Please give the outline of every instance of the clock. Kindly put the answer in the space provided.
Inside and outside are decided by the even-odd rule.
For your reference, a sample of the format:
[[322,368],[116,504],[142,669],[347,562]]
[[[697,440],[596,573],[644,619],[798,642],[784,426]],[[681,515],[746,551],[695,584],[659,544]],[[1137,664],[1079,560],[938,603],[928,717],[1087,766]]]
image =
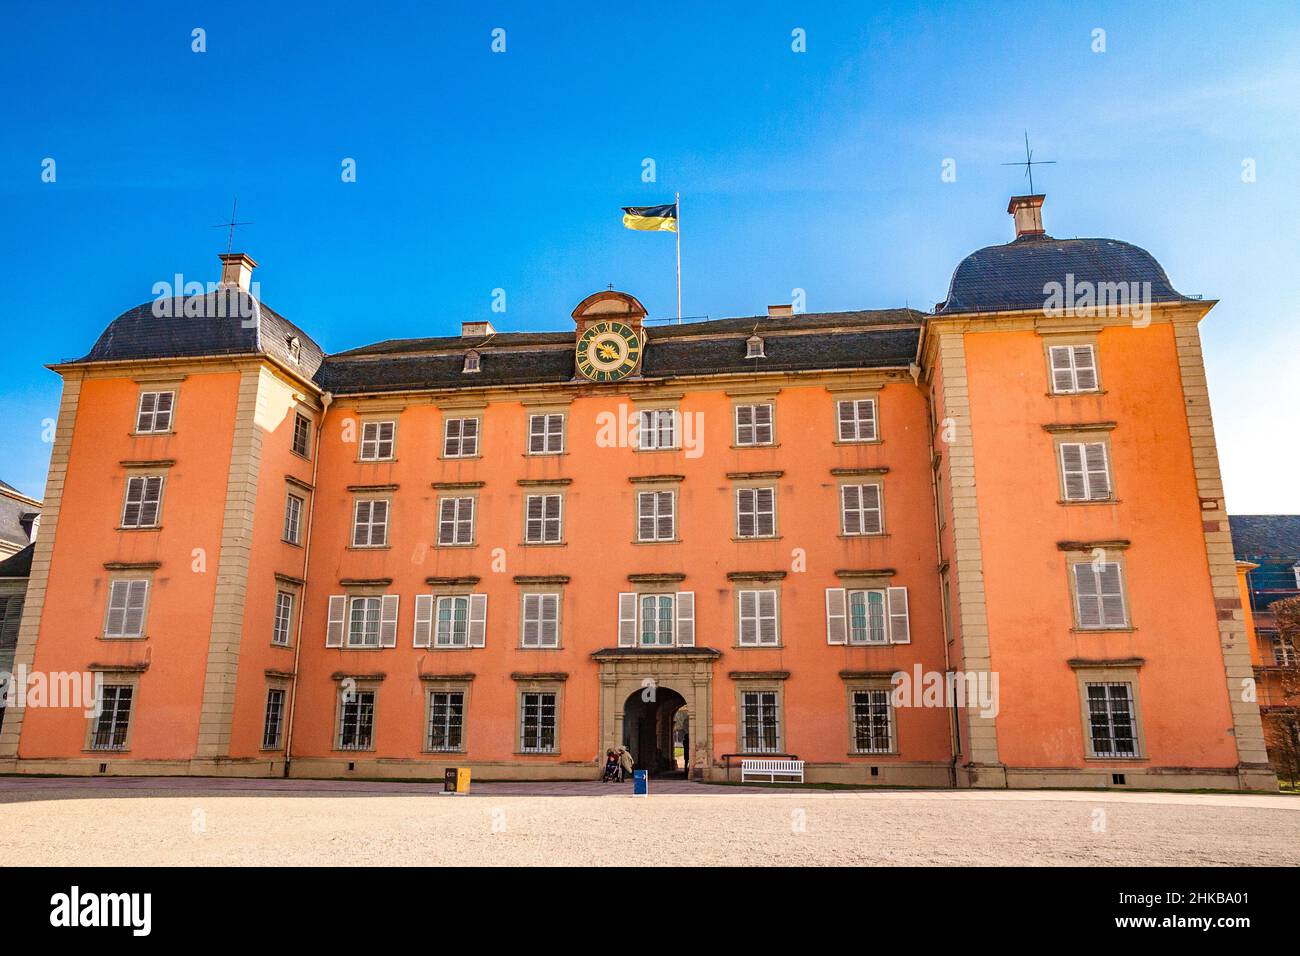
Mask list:
[[576,347],[576,368],[582,376],[594,382],[616,382],[630,375],[638,365],[642,346],[638,333],[631,327],[620,322],[602,321],[588,326],[579,337]]

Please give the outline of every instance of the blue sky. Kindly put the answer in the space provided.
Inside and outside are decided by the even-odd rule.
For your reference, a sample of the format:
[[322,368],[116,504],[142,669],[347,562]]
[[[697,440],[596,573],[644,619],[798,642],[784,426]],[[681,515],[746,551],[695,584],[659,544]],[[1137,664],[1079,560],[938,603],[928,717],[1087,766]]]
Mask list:
[[[1222,300],[1202,326],[1230,511],[1297,512],[1300,451],[1292,410],[1300,405],[1300,341],[1295,290],[1300,213],[1300,5],[956,4],[952,5],[755,3],[555,4],[274,4],[231,1],[202,10],[169,3],[19,5],[8,9],[0,49],[0,79],[6,92],[0,128],[0,259],[8,302],[6,348],[0,351],[0,405],[6,417],[0,477],[39,497],[49,457],[41,422],[56,415],[60,382],[43,364],[85,354],[107,322],[178,272],[190,280],[215,280],[232,196],[239,195],[237,247],[258,259],[262,296],[332,351],[392,337],[454,333],[462,319],[491,318],[500,329],[566,329],[574,304],[609,283],[638,295],[656,317],[675,309],[672,236],[623,230],[618,207],[682,199],[684,311],[693,316],[752,315],[804,288],[809,311],[932,305],[942,299],[954,265],[975,248],[1011,238],[1006,198],[1025,189],[1016,161],[1027,128],[1038,157],[1059,161],[1035,175],[1051,235],[1120,237],[1152,251],[1181,291]],[[490,312],[493,289],[506,289],[507,314]],[[506,53],[491,53],[492,29],[506,30]],[[658,182],[641,182],[644,158],[654,158]],[[807,52],[791,51],[793,29],[806,30]],[[193,29],[206,30],[206,53],[191,51]],[[343,159],[356,160],[357,182],[342,182]],[[44,159],[55,159],[56,182],[40,181]],[[942,162],[956,160],[956,182],[941,182]],[[1256,181],[1241,181],[1245,159],[1255,160]],[[1093,30],[1105,30],[1105,52],[1093,52]]]

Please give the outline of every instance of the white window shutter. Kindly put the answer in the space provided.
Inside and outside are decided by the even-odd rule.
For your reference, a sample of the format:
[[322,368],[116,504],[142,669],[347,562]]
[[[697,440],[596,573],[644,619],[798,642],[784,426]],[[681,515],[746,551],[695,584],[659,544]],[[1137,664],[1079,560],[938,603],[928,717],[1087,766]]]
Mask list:
[[672,540],[674,536],[675,510],[675,493],[671,491],[657,492],[657,524],[655,530],[655,537],[659,540]]
[[1097,388],[1097,378],[1094,348],[1090,345],[1074,346],[1072,353],[1075,376],[1075,386],[1078,391],[1090,391]]
[[1076,443],[1061,443],[1060,453],[1064,490],[1064,498],[1068,501],[1079,501],[1088,499],[1087,486],[1084,470],[1084,462],[1083,445]]
[[694,592],[686,592],[677,592],[676,599],[677,646],[695,646],[695,615]]
[[1076,589],[1077,625],[1082,628],[1097,628],[1101,626],[1101,616],[1097,577],[1090,562],[1084,561],[1073,565]]
[[864,485],[861,490],[863,510],[862,521],[862,531],[869,534],[876,534],[881,533],[883,529],[881,499],[881,489],[879,485]]
[[758,592],[757,610],[758,614],[758,643],[773,645],[779,643],[779,624],[777,606],[777,593],[774,589]]
[[468,646],[473,647],[484,647],[486,639],[486,621],[487,593],[471,593],[469,597]]
[[1087,472],[1088,498],[1092,500],[1105,500],[1110,498],[1110,485],[1106,446],[1104,442],[1087,443],[1083,446],[1084,454],[1084,462]]
[[842,588],[826,588],[827,642],[833,645],[847,643],[847,623],[846,590]]
[[1075,390],[1070,346],[1053,346],[1050,350],[1052,371],[1053,391],[1059,393],[1068,393]]
[[380,647],[396,647],[396,641],[399,606],[399,595],[384,595],[381,602]]
[[860,486],[852,485],[845,485],[841,487],[842,507],[842,529],[844,534],[862,534],[861,517]]
[[343,646],[345,616],[347,603],[345,595],[333,595],[329,597],[326,642],[326,647],[339,647]]
[[539,611],[540,615],[539,640],[541,646],[558,646],[559,640],[558,628],[559,624],[559,595],[554,593],[541,595]]
[[636,645],[636,593],[623,592],[618,595],[618,647],[631,647]]
[[1104,625],[1110,627],[1126,627],[1127,621],[1122,588],[1120,564],[1116,563],[1107,563],[1102,565],[1098,576],[1100,589],[1101,614]]
[[128,636],[144,636],[144,614],[148,585],[146,579],[127,581],[127,598],[124,629],[123,633]]
[[892,586],[887,588],[887,598],[890,639],[892,643],[910,643],[910,627],[907,588]]
[[413,647],[430,647],[432,642],[432,624],[434,600],[432,594],[420,594],[415,597],[415,617],[413,635]]

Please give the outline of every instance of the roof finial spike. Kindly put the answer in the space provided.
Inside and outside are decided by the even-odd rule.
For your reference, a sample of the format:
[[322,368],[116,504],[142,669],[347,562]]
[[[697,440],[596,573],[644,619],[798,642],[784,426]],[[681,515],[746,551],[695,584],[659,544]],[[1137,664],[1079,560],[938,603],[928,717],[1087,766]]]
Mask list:
[[230,221],[223,223],[214,225],[213,228],[228,228],[228,244],[227,255],[231,254],[233,250],[233,234],[236,226],[254,224],[250,221],[237,221],[237,195],[232,204],[232,211]]
[[1044,165],[1055,164],[1057,161],[1046,161],[1034,160],[1028,138],[1027,129],[1024,134],[1025,144],[1025,151],[1026,159],[1022,162],[1018,162],[1002,163],[1001,165],[1008,166],[1024,166],[1029,180],[1029,190],[1030,194],[1035,194],[1032,173],[1032,167],[1035,165]]

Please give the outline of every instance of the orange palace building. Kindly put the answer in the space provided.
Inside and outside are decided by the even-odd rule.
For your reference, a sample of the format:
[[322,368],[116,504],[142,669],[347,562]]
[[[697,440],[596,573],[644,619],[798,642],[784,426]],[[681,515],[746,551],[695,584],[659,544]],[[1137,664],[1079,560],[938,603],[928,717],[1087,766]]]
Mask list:
[[1013,198],[1016,239],[967,256],[932,314],[900,309],[798,314],[778,306],[760,316],[647,327],[639,300],[611,289],[582,300],[567,331],[512,333],[467,321],[457,337],[387,341],[331,355],[256,297],[250,257],[228,253],[216,291],[147,303],[115,318],[84,358],[51,366],[64,380],[43,514],[16,652],[17,674],[96,674],[100,708],[11,704],[0,727],[0,772],[438,778],[447,766],[470,767],[476,779],[595,778],[606,749],[626,743],[640,767],[738,780],[740,759],[770,755],[803,759],[810,782],[936,786],[1275,788],[1267,763],[1220,477],[1197,325],[1215,303],[1179,294],[1148,252],[1114,239],[1055,240],[1042,231],[1042,195]]

